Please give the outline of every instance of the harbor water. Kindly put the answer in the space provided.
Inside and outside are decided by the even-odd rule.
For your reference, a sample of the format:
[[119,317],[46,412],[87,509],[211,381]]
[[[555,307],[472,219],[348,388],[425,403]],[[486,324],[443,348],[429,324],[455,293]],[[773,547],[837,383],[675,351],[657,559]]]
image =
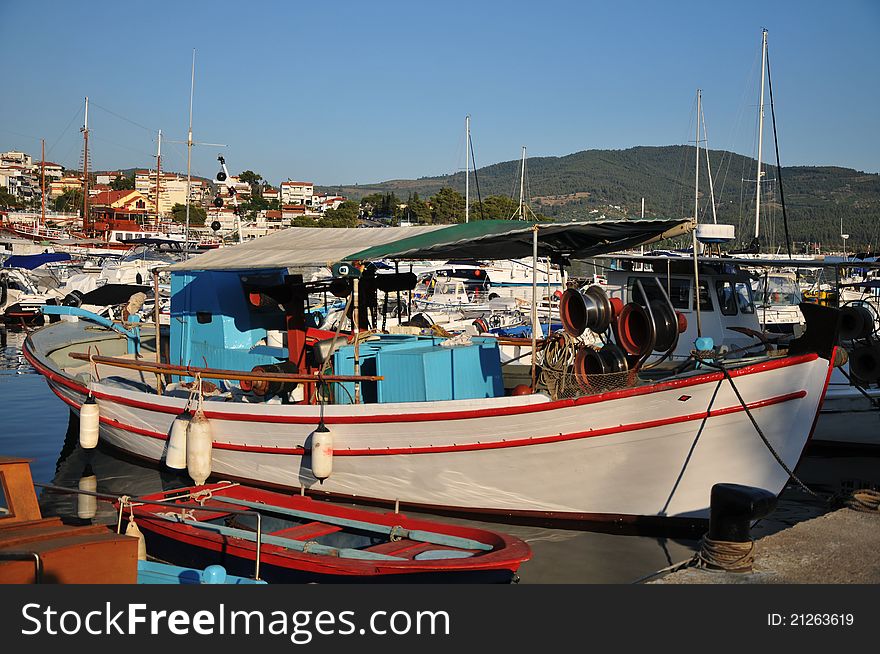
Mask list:
[[[34,482],[76,489],[84,478],[96,477],[97,491],[114,496],[146,494],[192,484],[186,474],[128,459],[119,453],[102,447],[87,452],[78,446],[78,422],[65,404],[51,392],[44,379],[29,366],[20,351],[24,335],[10,332],[7,345],[0,350],[0,455],[30,458]],[[534,556],[519,569],[520,583],[632,583],[666,567],[690,558],[698,546],[697,537],[656,532],[642,536],[611,530],[602,532],[494,522],[484,523],[468,519],[444,516],[441,520],[473,524],[510,533],[528,541]],[[795,473],[809,487],[824,496],[866,487],[880,488],[880,453],[862,450],[808,450]],[[827,500],[809,494],[792,481],[782,494],[775,512],[752,528],[756,539],[831,510]],[[94,518],[80,518],[77,496],[42,490],[39,499],[44,516],[58,516],[72,523],[96,522],[111,525],[117,522],[111,501],[99,501]]]

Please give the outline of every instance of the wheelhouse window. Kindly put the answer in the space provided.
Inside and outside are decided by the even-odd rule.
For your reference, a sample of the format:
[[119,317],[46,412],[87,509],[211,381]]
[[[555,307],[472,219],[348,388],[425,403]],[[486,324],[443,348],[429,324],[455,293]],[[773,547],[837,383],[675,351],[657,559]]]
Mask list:
[[743,314],[752,314],[755,312],[755,308],[752,296],[750,284],[744,282],[736,282],[735,287],[735,292],[739,311]]
[[689,279],[677,278],[668,279],[668,287],[666,279],[647,277],[628,277],[627,301],[645,305],[644,297],[635,284],[636,279],[641,281],[649,302],[656,300],[665,302],[665,298],[657,282],[659,281],[663,288],[668,292],[670,301],[675,309],[688,310],[690,307],[690,291],[691,284]]
[[718,280],[715,285],[719,307],[722,314],[728,316],[732,316],[737,314],[738,305],[736,291],[732,282],[728,280]]

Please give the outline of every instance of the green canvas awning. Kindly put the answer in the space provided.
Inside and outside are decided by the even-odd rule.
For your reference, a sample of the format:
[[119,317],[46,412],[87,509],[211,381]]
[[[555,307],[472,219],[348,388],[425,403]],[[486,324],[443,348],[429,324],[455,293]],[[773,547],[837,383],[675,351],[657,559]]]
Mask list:
[[531,256],[533,252],[533,231],[538,230],[538,256],[566,256],[572,258],[586,258],[651,243],[690,232],[692,228],[692,220],[636,220],[551,223],[535,223],[522,221],[488,220],[454,225],[434,231],[415,235],[368,248],[346,256],[344,260],[353,261],[388,259],[439,259],[456,258],[479,259],[513,259]]

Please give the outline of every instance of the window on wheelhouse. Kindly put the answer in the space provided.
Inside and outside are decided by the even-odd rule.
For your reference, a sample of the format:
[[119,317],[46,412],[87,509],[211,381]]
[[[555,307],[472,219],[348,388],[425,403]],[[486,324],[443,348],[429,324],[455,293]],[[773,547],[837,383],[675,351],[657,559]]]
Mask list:
[[737,302],[740,313],[747,314],[751,314],[755,313],[755,308],[750,285],[745,282],[736,282],[735,287]]
[[[658,286],[658,280],[669,295],[669,299],[675,309],[684,310],[691,310],[692,280],[688,278],[674,277],[667,279],[661,275],[655,278],[646,276],[628,277],[627,301],[645,305],[644,298],[635,283],[636,279],[640,279],[649,301],[658,300],[666,302],[663,294]],[[709,295],[709,287],[705,281],[701,279],[700,286],[700,311],[712,311],[713,309]]]
[[719,308],[722,314],[728,316],[732,316],[737,314],[738,304],[736,295],[733,283],[728,280],[717,280],[715,284]]
[[777,275],[770,275],[765,277],[763,276],[759,279],[755,291],[755,295],[761,305],[768,306],[787,306],[798,305],[802,300],[801,292],[797,284],[793,278]]
[[636,280],[640,280],[649,302],[656,300],[665,302],[665,298],[658,284],[658,280],[669,296],[670,301],[675,308],[685,310],[689,309],[690,282],[688,279],[676,278],[667,279],[658,277],[639,276],[637,277],[629,277],[627,281],[627,301],[645,305],[645,299],[636,284]]

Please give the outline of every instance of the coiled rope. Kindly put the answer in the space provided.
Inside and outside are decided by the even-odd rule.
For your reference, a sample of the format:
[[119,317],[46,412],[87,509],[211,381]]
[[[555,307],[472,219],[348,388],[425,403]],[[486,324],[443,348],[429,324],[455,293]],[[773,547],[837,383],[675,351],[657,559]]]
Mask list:
[[857,511],[873,513],[880,513],[880,491],[869,489],[861,489],[854,492],[847,498],[843,502],[844,506]]
[[750,572],[753,568],[756,546],[754,541],[740,542],[713,540],[704,534],[700,542],[700,549],[694,558],[696,567],[734,572]]
[[540,385],[546,388],[552,399],[571,396],[573,391],[579,390],[571,371],[578,348],[581,344],[579,340],[566,332],[562,331],[545,340],[541,353],[541,372],[538,380]]

